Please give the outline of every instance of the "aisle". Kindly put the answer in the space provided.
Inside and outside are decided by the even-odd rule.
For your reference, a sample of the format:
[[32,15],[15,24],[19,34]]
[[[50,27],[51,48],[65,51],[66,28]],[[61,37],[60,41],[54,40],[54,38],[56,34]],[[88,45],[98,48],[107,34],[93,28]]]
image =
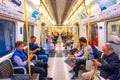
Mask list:
[[[70,78],[71,78],[73,74],[70,74],[68,71],[72,69],[71,67],[67,65],[64,61],[67,57],[68,54],[70,53],[69,50],[65,50],[63,47],[63,44],[60,38],[59,38],[58,42],[56,46],[56,52],[54,56],[55,57],[50,57],[49,59],[49,63],[48,61],[50,68],[49,66],[48,73],[49,75],[47,76],[53,77],[53,80],[70,80]],[[80,76],[78,80],[81,80]],[[82,73],[80,70],[80,75]]]
[[49,76],[53,77],[53,80],[70,80],[70,78],[72,75],[67,72],[71,69],[71,67],[67,65],[64,61],[65,60],[67,55],[65,55],[69,53],[65,53],[68,51],[66,49],[66,52],[63,48],[63,45],[61,40],[59,37],[58,42],[58,44],[56,46],[56,52],[54,57],[50,57],[49,60],[49,67],[50,65],[49,72]]
[[62,58],[58,57],[60,58],[53,57],[55,58],[50,58],[49,62],[50,66],[49,71],[49,76],[53,77],[53,80],[70,80],[70,78],[72,75],[67,72],[70,70],[70,67],[64,63],[64,58]]

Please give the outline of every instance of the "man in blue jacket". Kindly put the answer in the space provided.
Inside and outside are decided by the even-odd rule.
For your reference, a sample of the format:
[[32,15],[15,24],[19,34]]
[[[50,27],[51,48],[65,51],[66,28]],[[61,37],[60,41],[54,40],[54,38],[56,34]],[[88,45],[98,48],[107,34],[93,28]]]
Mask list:
[[[22,66],[27,69],[25,70],[28,70],[28,61],[27,54],[24,50],[24,42],[22,41],[17,41],[15,44],[16,49],[13,55],[12,56],[11,61],[12,59],[13,66],[17,67],[18,66]],[[52,80],[52,78],[48,77],[47,76],[47,70],[48,64],[46,63],[42,63],[35,61],[37,62],[33,61],[35,62],[30,61],[31,70],[32,73],[36,73],[40,74],[39,79],[40,80]],[[32,59],[34,54],[30,54],[30,60]],[[23,70],[19,69],[21,70],[18,70],[19,73],[23,73]]]
[[30,47],[30,52],[36,54],[38,57],[38,59],[42,59],[44,63],[45,62],[48,62],[48,54],[46,54],[44,49],[41,47],[39,47],[36,43],[35,45],[36,39],[36,37],[35,36],[31,36],[31,41],[29,45]]
[[99,67],[100,69],[100,76],[104,78],[105,79],[111,78],[111,75],[118,69],[119,65],[119,59],[118,55],[114,52],[113,53],[113,48],[111,44],[110,43],[106,43],[102,48],[102,49],[104,53],[102,59],[100,61],[96,61],[93,63],[94,65]]
[[[15,44],[16,49],[13,55],[12,56],[11,61],[12,59],[13,66],[17,67],[18,66],[22,66],[26,68],[28,71],[28,59],[26,55],[25,56],[26,52],[25,54],[23,47],[24,49],[24,43],[21,41],[17,41]],[[45,69],[41,67],[40,66],[35,64],[31,62],[30,63],[31,67],[31,71],[32,73],[36,73],[40,74],[39,79],[40,80],[44,80],[45,74]],[[23,70],[18,70],[19,73],[23,73]],[[30,56],[32,60],[33,55],[31,54]]]

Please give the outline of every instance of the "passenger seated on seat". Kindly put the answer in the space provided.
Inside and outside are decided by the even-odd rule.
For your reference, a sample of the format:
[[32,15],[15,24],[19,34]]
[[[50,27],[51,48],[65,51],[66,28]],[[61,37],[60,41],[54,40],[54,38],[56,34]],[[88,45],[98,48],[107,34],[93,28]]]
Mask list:
[[105,80],[120,80],[120,74],[119,70],[117,70],[110,76],[108,76],[110,77]]
[[118,69],[110,76],[105,80],[120,80],[120,67],[119,65],[119,69]]
[[76,47],[78,48],[74,48],[70,50],[70,54],[73,55],[75,55],[77,52],[77,55],[80,51],[80,47]]
[[[23,47],[24,49],[24,42],[20,41],[17,41],[15,44],[16,49],[13,55],[12,56],[11,61],[12,59],[13,66],[17,67],[18,66],[22,66],[26,68],[28,71],[28,59],[26,55],[25,56],[26,52],[25,54]],[[45,74],[46,73],[44,68],[43,70],[43,68],[38,65],[40,64],[35,64],[31,62],[30,66],[31,64],[31,71],[32,73],[36,73],[40,74],[39,79],[40,80],[44,80]],[[20,73],[24,72],[22,70],[18,70],[19,74]],[[30,57],[30,59],[34,56],[31,54]]]
[[[83,37],[82,36],[79,40],[81,45],[82,45],[81,51],[77,54],[73,56],[72,54],[70,58],[72,59],[70,60],[75,60],[75,65],[76,65],[73,69],[73,70],[75,73],[71,79],[76,79],[78,77],[79,67],[80,69],[80,64],[85,64],[86,60],[86,52],[87,40]],[[88,50],[89,58],[89,59],[93,59],[94,58],[92,52],[93,54],[93,51],[91,47],[89,45],[88,48],[89,52]],[[70,72],[71,72],[71,71],[70,70]]]
[[65,43],[64,42],[63,48],[64,46],[66,50],[68,46],[71,47],[69,46],[73,44],[73,43],[69,37]]
[[31,36],[31,41],[29,47],[30,45],[30,52],[36,54],[38,57],[38,59],[43,59],[43,62],[48,62],[48,53],[45,53],[45,50],[41,47],[39,47],[36,43],[35,45],[36,39],[36,37],[35,36]]
[[[111,44],[110,43],[106,43],[106,44],[102,46],[103,54],[102,59],[98,60],[100,61],[96,61],[92,64],[98,67],[99,70],[100,68],[100,76],[105,79],[110,78],[112,74],[113,76],[115,75],[113,75],[116,70],[118,69],[119,65],[119,60],[118,56],[113,50],[113,48]],[[90,73],[88,73],[85,75],[85,73],[84,73],[81,75],[85,78],[83,79],[87,79],[89,78],[85,76],[89,76],[90,76]],[[109,79],[112,80],[118,80],[116,79]],[[98,73],[97,75],[99,75]],[[95,78],[94,80],[96,80]]]

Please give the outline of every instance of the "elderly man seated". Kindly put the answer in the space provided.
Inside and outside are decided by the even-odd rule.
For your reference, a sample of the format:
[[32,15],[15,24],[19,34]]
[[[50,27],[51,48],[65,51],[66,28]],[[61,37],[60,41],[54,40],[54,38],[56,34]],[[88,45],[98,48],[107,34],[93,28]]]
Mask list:
[[[93,62],[93,65],[98,67],[99,70],[100,70],[100,74],[99,75],[99,71],[97,71],[96,71],[95,75],[94,80],[98,80],[100,79],[96,79],[101,77],[105,79],[112,80],[110,78],[113,73],[118,69],[119,65],[119,57],[113,50],[113,48],[111,44],[109,43],[107,43],[102,46],[103,54],[102,58],[100,60],[96,61]],[[89,78],[92,71],[84,73],[83,72],[82,76],[84,79],[88,79]]]

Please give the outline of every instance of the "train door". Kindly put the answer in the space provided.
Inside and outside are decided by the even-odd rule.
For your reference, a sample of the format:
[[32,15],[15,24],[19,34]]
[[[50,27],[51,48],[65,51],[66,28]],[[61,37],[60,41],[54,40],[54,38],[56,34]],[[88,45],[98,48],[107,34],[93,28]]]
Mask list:
[[96,24],[92,24],[91,27],[91,36],[90,34],[91,38],[90,40],[91,42],[92,43],[97,46],[98,46],[98,27],[97,22]]
[[[90,29],[90,34],[89,41],[90,43],[96,45],[94,46],[98,46],[98,26],[96,22],[95,24],[91,24]],[[86,33],[88,29],[88,28],[87,26]],[[87,34],[88,34],[88,33],[87,32]]]
[[120,53],[120,48],[119,50],[120,46],[120,20],[116,20],[118,21],[111,21],[107,23],[107,41],[112,43],[114,48],[114,50],[116,53]]

